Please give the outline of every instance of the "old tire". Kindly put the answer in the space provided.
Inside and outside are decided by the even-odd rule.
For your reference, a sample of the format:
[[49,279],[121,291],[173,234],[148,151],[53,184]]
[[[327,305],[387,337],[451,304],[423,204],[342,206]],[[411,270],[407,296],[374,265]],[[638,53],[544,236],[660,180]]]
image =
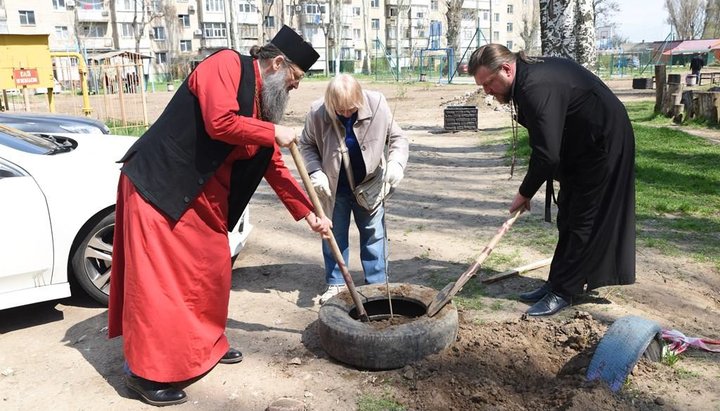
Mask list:
[[[318,326],[321,345],[330,356],[339,361],[362,369],[379,370],[400,368],[434,353],[440,352],[456,340],[458,328],[458,315],[455,306],[451,303],[442,308],[434,317],[426,316],[427,308],[437,294],[437,290],[419,285],[395,283],[390,285],[390,294],[393,301],[393,311],[395,315],[404,315],[412,318],[405,323],[383,327],[373,326],[373,320],[389,313],[387,302],[387,291],[385,285],[364,285],[356,288],[371,321],[363,322],[355,318],[355,306],[349,293],[345,291],[332,298],[320,308]],[[409,316],[403,310],[412,312]]]

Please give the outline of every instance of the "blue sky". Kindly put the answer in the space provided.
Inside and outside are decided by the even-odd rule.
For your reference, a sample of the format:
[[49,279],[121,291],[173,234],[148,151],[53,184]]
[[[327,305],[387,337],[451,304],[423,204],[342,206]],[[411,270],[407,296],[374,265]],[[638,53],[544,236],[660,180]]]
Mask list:
[[621,10],[610,19],[617,24],[617,33],[632,42],[651,41],[661,41],[665,39],[670,32],[670,25],[666,22],[667,18],[667,12],[664,6],[664,0],[623,0],[618,2],[620,9]]

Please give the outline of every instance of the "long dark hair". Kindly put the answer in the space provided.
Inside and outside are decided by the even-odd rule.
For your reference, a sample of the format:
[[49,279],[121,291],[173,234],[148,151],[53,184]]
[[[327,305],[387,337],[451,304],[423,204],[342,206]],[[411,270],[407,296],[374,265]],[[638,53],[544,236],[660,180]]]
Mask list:
[[495,71],[499,69],[502,64],[515,62],[518,58],[527,63],[534,63],[538,61],[537,59],[529,56],[522,50],[516,53],[511,52],[507,47],[499,44],[487,44],[475,50],[470,57],[468,67],[468,73],[473,76],[480,67],[486,67],[491,71]]

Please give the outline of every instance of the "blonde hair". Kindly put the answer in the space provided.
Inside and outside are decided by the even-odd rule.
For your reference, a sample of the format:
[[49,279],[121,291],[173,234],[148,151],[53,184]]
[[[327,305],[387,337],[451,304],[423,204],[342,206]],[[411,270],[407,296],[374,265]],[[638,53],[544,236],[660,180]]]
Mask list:
[[336,110],[340,110],[354,108],[360,109],[364,104],[364,98],[360,84],[355,78],[347,74],[340,74],[332,78],[326,89],[324,103],[329,116],[333,119],[335,118]]

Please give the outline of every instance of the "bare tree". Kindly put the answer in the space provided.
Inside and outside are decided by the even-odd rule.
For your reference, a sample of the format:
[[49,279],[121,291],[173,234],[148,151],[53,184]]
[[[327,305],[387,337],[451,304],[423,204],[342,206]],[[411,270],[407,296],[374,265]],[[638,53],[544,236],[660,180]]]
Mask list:
[[140,52],[140,44],[145,35],[145,29],[148,24],[157,19],[163,17],[163,0],[135,0],[134,4],[132,25],[135,44],[135,52],[139,54]]
[[594,19],[594,23],[596,27],[614,25],[611,21],[614,14],[620,11],[619,3],[615,0],[593,0]]
[[683,40],[696,39],[702,37],[705,20],[705,8],[706,4],[705,0],[665,0],[665,8],[667,9],[669,16],[667,21],[675,30],[679,39]]
[[524,14],[522,20],[522,29],[520,36],[524,43],[523,47],[525,51],[531,54],[538,54],[539,50],[539,45],[537,41],[539,37],[540,23],[539,4],[535,2],[531,15],[527,13]]
[[702,38],[711,39],[720,37],[720,0],[707,0],[707,4],[705,10],[705,19],[703,33]]
[[447,31],[446,35],[448,47],[452,49],[455,56],[459,56],[459,38],[461,23],[461,11],[464,0],[446,0],[447,12],[446,11],[447,25]]

